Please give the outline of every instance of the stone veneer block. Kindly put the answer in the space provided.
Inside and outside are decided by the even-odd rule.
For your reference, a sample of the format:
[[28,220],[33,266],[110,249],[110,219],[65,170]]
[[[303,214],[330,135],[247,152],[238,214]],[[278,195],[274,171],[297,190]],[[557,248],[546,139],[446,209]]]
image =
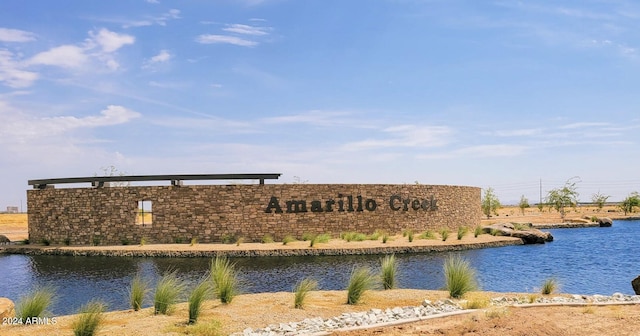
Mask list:
[[[472,228],[479,224],[482,216],[480,187],[429,185],[327,184],[285,184],[255,185],[138,186],[91,188],[76,188],[27,190],[30,241],[37,244],[45,239],[54,244],[62,244],[66,240],[73,245],[119,245],[123,243],[138,244],[143,237],[148,243],[188,243],[194,237],[201,243],[220,242],[227,237],[243,237],[244,241],[258,241],[268,233],[278,241],[287,235],[301,236],[305,233],[328,233],[337,237],[341,232],[354,231],[368,234],[380,229],[393,235],[407,229],[419,232],[429,229],[434,230],[446,227],[453,230],[460,226]],[[152,223],[144,225],[136,224],[139,202],[148,201],[152,207]]]

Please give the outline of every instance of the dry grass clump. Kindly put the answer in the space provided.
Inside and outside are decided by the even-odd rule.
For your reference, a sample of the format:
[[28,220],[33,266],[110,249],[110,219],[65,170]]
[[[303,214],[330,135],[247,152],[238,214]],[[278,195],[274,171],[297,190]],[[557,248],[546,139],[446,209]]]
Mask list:
[[23,319],[30,319],[42,317],[46,314],[48,314],[47,309],[52,303],[55,297],[55,291],[53,287],[41,287],[35,289],[33,292],[20,298],[15,309],[16,313],[16,317]]
[[444,264],[445,286],[452,298],[461,298],[465,293],[476,290],[478,287],[476,279],[476,273],[467,260],[458,254],[447,257]]
[[381,259],[381,271],[382,287],[386,290],[395,288],[397,285],[397,262],[394,254],[390,254],[392,255],[387,255]]
[[376,277],[372,274],[370,268],[362,266],[357,268],[352,271],[347,289],[347,304],[357,304],[361,299],[363,294],[374,287]]
[[73,331],[75,336],[92,336],[97,332],[104,318],[103,313],[106,309],[106,305],[100,301],[91,301],[80,308],[79,313],[72,324]]

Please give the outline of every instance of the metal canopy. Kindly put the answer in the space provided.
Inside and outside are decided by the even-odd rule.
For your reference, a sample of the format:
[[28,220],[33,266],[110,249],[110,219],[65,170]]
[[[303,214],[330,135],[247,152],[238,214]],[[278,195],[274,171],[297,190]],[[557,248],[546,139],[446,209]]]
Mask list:
[[270,173],[264,174],[250,173],[248,174],[189,174],[167,175],[142,175],[120,176],[103,176],[81,177],[45,179],[28,180],[28,185],[33,185],[35,189],[45,189],[48,185],[78,183],[90,183],[96,187],[102,187],[106,185],[110,182],[128,182],[151,181],[171,181],[171,185],[181,185],[183,180],[259,180],[262,186],[265,179],[278,179],[281,173]]

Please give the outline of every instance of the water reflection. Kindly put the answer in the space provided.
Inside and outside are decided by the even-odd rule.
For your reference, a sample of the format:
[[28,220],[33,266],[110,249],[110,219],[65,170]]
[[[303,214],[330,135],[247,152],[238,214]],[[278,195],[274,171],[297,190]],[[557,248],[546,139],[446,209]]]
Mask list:
[[[612,228],[596,228],[551,230],[556,241],[543,245],[514,246],[461,252],[478,271],[479,282],[484,290],[530,292],[538,288],[544,279],[553,276],[559,280],[564,292],[587,294],[611,294],[615,292],[633,294],[629,281],[640,274],[640,254],[631,252],[637,250],[637,239],[640,235],[640,221],[616,221]],[[161,273],[174,270],[186,281],[193,284],[207,274],[210,262],[208,258],[128,258],[0,255],[0,297],[8,297],[14,301],[37,286],[51,285],[57,288],[58,299],[51,310],[56,315],[72,313],[91,298],[97,298],[109,303],[109,310],[128,309],[127,289],[132,278],[138,271],[154,285]],[[297,281],[308,276],[317,279],[321,288],[327,290],[340,290],[345,288],[351,271],[358,266],[368,266],[378,271],[381,256],[314,256],[298,257],[235,258],[245,285],[244,292],[268,292],[289,291]],[[448,253],[430,253],[426,254],[397,255],[400,288],[438,289],[444,287],[442,264]]]

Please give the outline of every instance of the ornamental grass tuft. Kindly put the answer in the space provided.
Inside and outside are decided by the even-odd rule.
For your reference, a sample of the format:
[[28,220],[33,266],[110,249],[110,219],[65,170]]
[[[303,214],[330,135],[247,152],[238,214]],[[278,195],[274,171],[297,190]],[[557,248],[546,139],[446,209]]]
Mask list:
[[291,235],[287,235],[283,238],[282,243],[283,245],[287,245],[288,243],[296,241],[296,239]]
[[479,225],[475,227],[474,232],[474,237],[477,238],[478,236],[483,234],[483,230],[482,226]]
[[16,313],[16,317],[20,318],[24,320],[28,318],[31,319],[39,317],[43,317],[43,315],[48,314],[47,309],[52,303],[55,297],[55,290],[51,287],[41,287],[35,289],[33,292],[20,298],[15,309]]
[[83,305],[79,310],[79,314],[72,324],[73,331],[75,336],[92,336],[96,334],[104,318],[103,313],[106,309],[106,305],[100,301],[91,301]]
[[542,285],[540,293],[544,295],[548,295],[552,294],[558,290],[559,286],[559,282],[554,278],[547,278],[549,279],[545,279]]
[[239,292],[240,283],[235,266],[227,257],[219,256],[212,261],[210,271],[210,276],[213,283],[213,290],[217,298],[223,303],[231,303],[233,299]]
[[318,289],[318,282],[311,278],[305,278],[298,282],[294,288],[294,307],[297,309],[303,309],[305,302],[307,296],[309,292],[314,291]]
[[169,273],[165,273],[159,280],[156,287],[154,298],[154,314],[160,314],[167,315],[171,313],[174,306],[184,291],[185,287],[184,283],[177,277],[177,272],[174,271]]
[[207,277],[200,281],[192,291],[189,297],[188,302],[189,317],[188,324],[195,324],[197,321],[201,311],[202,304],[207,297],[212,293],[211,282]]
[[137,311],[141,309],[144,303],[145,297],[149,291],[149,286],[148,282],[143,279],[140,273],[139,273],[134,276],[131,282],[129,290],[129,300],[131,308]]
[[448,237],[450,232],[449,229],[445,228],[444,228],[439,231],[439,232],[441,236],[442,240],[442,241],[446,241]]
[[368,290],[374,288],[375,281],[376,277],[372,274],[370,268],[362,266],[357,268],[352,271],[347,289],[347,304],[357,304],[361,299],[363,294]]
[[457,239],[460,240],[466,235],[468,231],[466,227],[459,227],[457,233]]
[[452,298],[460,298],[467,292],[476,290],[478,287],[476,277],[476,271],[472,268],[467,260],[458,254],[448,256],[444,263],[445,287]]
[[397,283],[397,262],[394,254],[390,254],[392,255],[387,255],[381,259],[381,273],[382,285],[385,290],[392,289],[396,287]]

